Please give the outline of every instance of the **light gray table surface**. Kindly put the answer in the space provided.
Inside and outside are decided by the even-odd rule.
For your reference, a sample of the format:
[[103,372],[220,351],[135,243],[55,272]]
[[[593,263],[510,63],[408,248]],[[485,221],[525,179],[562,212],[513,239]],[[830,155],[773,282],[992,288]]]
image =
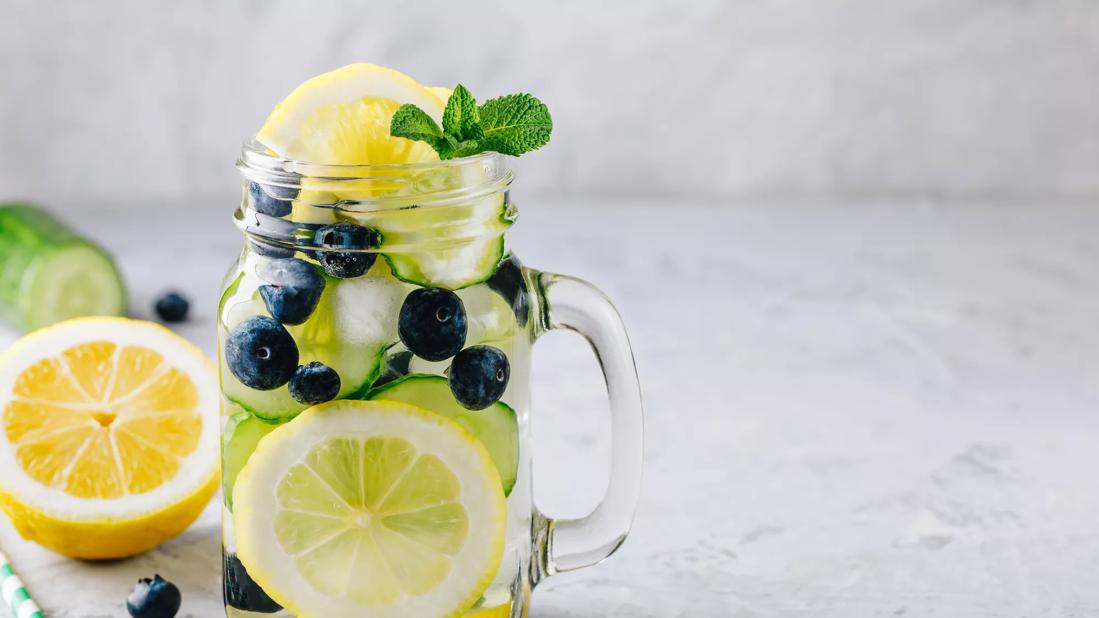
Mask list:
[[[716,204],[604,203],[550,200],[521,201],[522,215],[511,242],[527,264],[589,278],[616,300],[632,334],[647,406],[646,478],[633,534],[616,556],[597,567],[552,578],[534,594],[535,618],[633,618],[935,616],[1099,616],[1099,207],[1046,205],[822,204],[720,207]],[[131,286],[135,315],[149,317],[151,300],[166,288],[180,288],[194,300],[194,319],[178,330],[213,352],[215,302],[222,274],[240,244],[228,212],[179,204],[148,204],[139,209],[71,213],[70,219],[114,249]],[[144,556],[97,565],[69,560],[20,540],[6,522],[0,522],[0,541],[50,618],[124,617],[123,600],[136,578],[157,572],[182,586],[185,617],[220,615],[218,511],[212,506],[188,532]],[[596,502],[606,479],[607,421],[595,362],[578,338],[553,334],[539,345],[534,371],[537,501],[550,515],[581,515]]]

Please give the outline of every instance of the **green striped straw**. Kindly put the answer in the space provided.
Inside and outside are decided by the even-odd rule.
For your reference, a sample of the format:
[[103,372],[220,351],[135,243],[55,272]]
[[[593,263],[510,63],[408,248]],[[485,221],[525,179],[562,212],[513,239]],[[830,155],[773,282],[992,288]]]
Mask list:
[[0,595],[5,603],[10,609],[13,618],[44,618],[42,612],[28,593],[23,583],[14,570],[10,562],[4,554],[0,551]]

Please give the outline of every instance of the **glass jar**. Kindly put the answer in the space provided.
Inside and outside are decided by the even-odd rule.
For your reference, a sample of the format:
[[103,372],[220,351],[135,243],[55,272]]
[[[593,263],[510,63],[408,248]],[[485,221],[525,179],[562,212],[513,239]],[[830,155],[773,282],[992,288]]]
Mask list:
[[[244,248],[227,275],[218,311],[219,370],[222,390],[225,599],[227,616],[294,615],[280,606],[307,607],[318,599],[334,601],[326,616],[419,616],[416,603],[454,592],[448,615],[526,617],[533,587],[552,574],[593,564],[614,552],[628,533],[640,485],[643,410],[630,346],[619,315],[604,295],[582,280],[530,270],[507,247],[505,234],[518,216],[508,190],[514,176],[501,155],[490,153],[449,161],[405,165],[331,166],[277,159],[252,140],[244,145],[238,166],[244,177],[241,205],[234,218],[245,235]],[[590,516],[577,520],[555,520],[541,514],[532,502],[529,381],[531,344],[550,329],[573,329],[591,342],[607,380],[612,418],[612,472],[606,497]],[[401,468],[393,455],[374,456],[370,446],[398,444],[418,457],[450,443],[481,465],[457,463],[428,482],[409,482],[417,465]],[[442,499],[452,516],[423,523],[433,535],[427,541],[397,524],[387,505],[395,492],[410,504]],[[374,574],[367,558],[386,546],[395,529],[423,543],[396,558],[426,552]],[[477,520],[480,506],[470,506],[477,483],[467,478],[485,478],[501,508],[498,521]],[[381,417],[377,402],[387,402],[402,429],[376,437],[368,419]],[[427,416],[446,430],[438,445],[414,432]],[[399,469],[383,493],[375,477]],[[483,471],[465,478],[461,470]],[[339,446],[351,455],[332,455]]]

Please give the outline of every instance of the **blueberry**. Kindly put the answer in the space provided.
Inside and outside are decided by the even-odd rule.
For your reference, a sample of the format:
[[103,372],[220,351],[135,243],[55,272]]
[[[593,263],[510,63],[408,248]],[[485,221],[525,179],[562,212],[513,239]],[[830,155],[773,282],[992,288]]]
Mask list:
[[151,579],[145,578],[139,579],[137,584],[127,598],[126,606],[129,613],[133,618],[173,618],[177,613],[181,604],[181,593],[175,585],[165,580],[158,575]]
[[398,322],[398,333],[401,340],[415,355],[430,361],[442,361],[454,355],[464,346],[467,330],[467,320],[463,302],[454,292],[439,288],[421,288],[413,291],[406,298],[400,310]]
[[381,374],[374,383],[373,387],[378,387],[400,378],[408,374],[410,365],[413,355],[411,351],[405,350],[395,353],[387,357],[385,367]]
[[260,294],[271,316],[283,324],[297,325],[305,322],[316,308],[325,286],[325,281],[312,264],[300,259],[276,259],[265,262],[258,267],[257,274],[269,284],[258,287]]
[[248,189],[252,204],[254,209],[263,214],[275,217],[283,217],[289,215],[292,210],[292,200],[296,197],[298,192],[297,188],[289,188],[271,185],[261,185],[255,182],[249,182]]
[[[360,250],[377,248],[381,243],[381,236],[376,230],[350,223],[337,223],[322,227],[315,232],[314,242],[322,248],[316,252],[317,259],[329,275],[340,278],[350,278],[360,276],[368,271],[377,259],[377,253],[364,252]],[[338,251],[341,249],[349,249],[353,251]]]
[[494,273],[486,282],[489,288],[501,295],[511,306],[515,314],[520,327],[525,327],[529,317],[530,307],[526,282],[522,272],[522,263],[513,255],[509,255],[499,265]]
[[319,362],[314,362],[298,367],[290,379],[288,386],[291,396],[300,403],[310,405],[316,404],[332,400],[338,395],[341,385],[340,377],[335,370]]
[[155,304],[155,311],[162,321],[171,323],[185,321],[189,310],[189,301],[183,296],[176,292],[169,292],[157,300]]
[[264,257],[273,258],[290,258],[294,256],[294,249],[280,245],[258,240],[250,240],[249,244],[252,250],[257,254]]
[[223,592],[225,604],[241,610],[259,613],[274,613],[279,611],[283,608],[268,596],[266,592],[250,577],[245,568],[236,555],[224,555],[224,587]]
[[287,383],[297,368],[299,355],[295,342],[287,330],[277,321],[269,317],[257,316],[249,319],[236,327],[229,336],[225,344],[225,354],[227,365],[235,377],[246,386],[258,390],[273,390]]
[[453,360],[448,375],[449,386],[456,400],[464,407],[471,410],[478,410],[488,407],[500,399],[506,389],[510,376],[510,366],[506,355],[500,350],[494,347],[485,345],[476,345],[460,351]]

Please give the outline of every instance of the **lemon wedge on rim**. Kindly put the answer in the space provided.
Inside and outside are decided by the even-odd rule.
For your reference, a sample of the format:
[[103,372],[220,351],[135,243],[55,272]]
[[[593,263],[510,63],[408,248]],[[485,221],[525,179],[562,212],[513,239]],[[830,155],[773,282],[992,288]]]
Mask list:
[[257,135],[257,139],[282,157],[318,164],[357,165],[410,163],[437,160],[438,156],[428,144],[390,136],[390,122],[395,111],[403,104],[414,104],[440,123],[447,100],[440,99],[437,90],[423,86],[410,77],[396,70],[368,63],[356,63],[316,76],[301,84],[276,106]]

